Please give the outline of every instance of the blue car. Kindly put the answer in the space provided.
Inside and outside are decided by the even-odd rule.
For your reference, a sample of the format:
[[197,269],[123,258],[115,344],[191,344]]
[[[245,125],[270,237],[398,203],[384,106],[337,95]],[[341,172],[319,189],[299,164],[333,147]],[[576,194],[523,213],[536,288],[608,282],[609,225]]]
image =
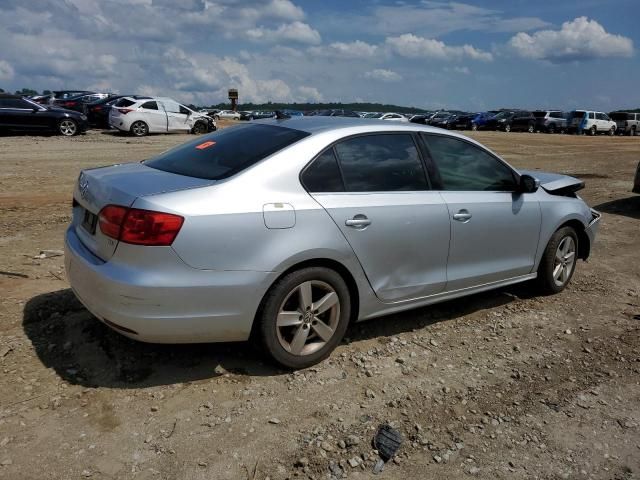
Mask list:
[[473,119],[471,123],[471,130],[475,131],[484,128],[489,120],[493,118],[500,111],[488,111],[486,112],[481,112],[476,115]]

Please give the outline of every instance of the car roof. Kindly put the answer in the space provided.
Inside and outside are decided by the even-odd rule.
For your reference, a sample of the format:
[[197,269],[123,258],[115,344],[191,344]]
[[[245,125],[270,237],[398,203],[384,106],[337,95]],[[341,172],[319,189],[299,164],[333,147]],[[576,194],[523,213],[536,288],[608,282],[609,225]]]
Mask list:
[[[370,119],[358,117],[318,116],[294,116],[294,117],[283,119],[269,119],[259,120],[254,123],[269,124],[298,130],[313,134],[317,134],[325,132],[361,127],[372,132],[405,130],[410,131],[420,131],[436,133],[445,133],[442,129],[409,122],[390,122],[378,119]],[[451,136],[459,136],[455,134]]]

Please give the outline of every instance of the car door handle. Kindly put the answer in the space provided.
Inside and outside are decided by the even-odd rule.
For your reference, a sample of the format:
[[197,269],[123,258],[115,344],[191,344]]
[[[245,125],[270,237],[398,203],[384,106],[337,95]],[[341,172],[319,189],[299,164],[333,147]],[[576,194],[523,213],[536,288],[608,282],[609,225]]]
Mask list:
[[368,226],[372,223],[370,219],[369,219],[364,215],[355,215],[354,217],[345,221],[345,225],[350,227],[359,228],[363,228]]
[[457,213],[453,215],[453,219],[462,222],[466,222],[472,218],[472,216],[468,211],[463,209],[464,210],[461,210]]

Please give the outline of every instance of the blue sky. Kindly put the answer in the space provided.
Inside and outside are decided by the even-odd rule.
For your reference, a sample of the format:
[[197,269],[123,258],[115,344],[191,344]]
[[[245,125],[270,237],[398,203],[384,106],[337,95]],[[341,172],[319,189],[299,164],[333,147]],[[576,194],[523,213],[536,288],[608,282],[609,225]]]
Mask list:
[[640,107],[640,63],[638,59],[640,13],[635,0],[486,1],[478,2],[355,0],[107,0],[0,0],[0,87],[10,91],[25,87],[41,90],[77,88],[170,96],[187,103],[212,104],[225,100],[227,88],[238,87],[241,101],[370,101],[428,108],[444,107],[477,110],[500,107],[617,109]]

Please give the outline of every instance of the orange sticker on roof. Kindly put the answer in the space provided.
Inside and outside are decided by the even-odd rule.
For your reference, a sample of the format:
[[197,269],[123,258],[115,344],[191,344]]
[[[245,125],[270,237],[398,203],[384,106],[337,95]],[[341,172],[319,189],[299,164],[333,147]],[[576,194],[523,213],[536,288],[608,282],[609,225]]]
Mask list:
[[216,142],[214,141],[208,141],[206,142],[205,142],[196,146],[195,148],[201,150],[208,148],[216,144]]

